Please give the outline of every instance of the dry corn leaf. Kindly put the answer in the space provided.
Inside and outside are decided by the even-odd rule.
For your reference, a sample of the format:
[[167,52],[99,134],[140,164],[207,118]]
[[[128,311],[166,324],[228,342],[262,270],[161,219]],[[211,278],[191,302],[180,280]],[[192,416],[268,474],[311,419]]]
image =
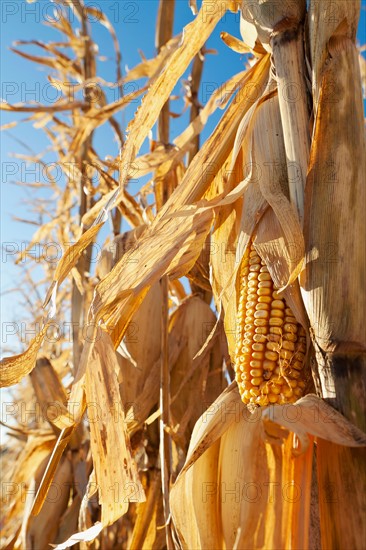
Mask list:
[[[269,207],[266,211],[256,229],[253,242],[257,251],[268,267],[270,273],[273,281],[280,287],[281,276],[289,274],[287,257],[286,255],[292,251],[292,243],[284,242],[283,232],[278,220],[273,210]],[[298,281],[288,285],[281,293],[289,306],[293,312],[295,317],[304,328],[308,328],[308,320],[302,299]],[[295,248],[294,259],[298,255]]]
[[112,116],[125,107],[132,101],[146,91],[146,87],[141,87],[127,95],[124,96],[120,99],[101,108],[90,108],[87,113],[83,113],[77,125],[77,130],[69,147],[69,154],[71,155],[77,152],[85,141],[95,129],[109,120]]
[[96,236],[103,224],[99,223],[89,228],[80,238],[77,242],[66,249],[60,261],[59,262],[55,271],[52,284],[48,291],[43,307],[47,307],[55,288],[60,286],[70,272],[73,267],[75,267],[85,249],[95,240]]
[[100,504],[102,510],[101,521],[103,526],[111,525],[127,511],[130,501],[140,502],[145,500],[144,490],[140,482],[135,463],[131,455],[131,449],[126,427],[123,405],[120,396],[116,372],[118,365],[116,356],[111,339],[104,331],[99,331],[95,345],[86,371],[85,384],[85,389],[90,426],[90,434],[91,448]]
[[44,338],[51,323],[47,322],[36,336],[32,339],[28,348],[25,352],[14,356],[2,359],[0,365],[0,387],[15,385],[23,378],[31,372],[35,365],[38,352],[42,344]]
[[176,49],[180,46],[181,37],[180,35],[173,38],[163,46],[160,49],[158,54],[153,59],[145,60],[128,71],[126,75],[123,79],[124,82],[128,82],[146,77],[150,79],[155,79],[164,68],[169,58]]
[[[266,69],[266,63],[260,63],[258,68],[249,73],[245,72],[235,75],[214,92],[199,114],[192,122],[174,141],[177,150],[171,149],[167,150],[157,148],[152,152],[134,159],[128,167],[127,178],[142,176],[151,171],[161,164],[170,161],[171,165],[179,161],[189,149],[193,139],[201,132],[209,116],[214,113],[217,108],[223,108],[235,93],[242,93],[248,108],[252,102],[252,90],[262,85],[263,73]],[[216,162],[216,147],[219,151],[224,148],[228,150],[232,136],[232,128],[237,123],[241,113],[238,103],[234,102],[233,106],[228,106],[228,115],[224,123],[220,122],[216,130],[209,140],[209,144],[206,149],[204,143],[202,147],[205,151],[206,158],[200,159],[206,166],[214,166]],[[125,191],[120,193],[116,199],[116,191],[110,191],[99,200],[83,217],[83,223],[88,224],[93,222],[101,209],[105,209],[108,203],[116,205],[123,200]],[[183,189],[193,189],[203,183],[207,187],[214,172],[209,170],[206,178],[201,178],[201,171],[197,171],[199,166],[198,162],[194,173],[190,173],[190,177],[185,177],[176,199],[180,196]],[[230,133],[230,140],[224,142],[220,137],[223,132]],[[201,188],[194,198],[200,197],[205,190]]]
[[193,265],[200,252],[212,219],[212,212],[207,211],[199,215],[183,216],[178,224],[176,218],[170,218],[152,226],[140,239],[138,246],[127,252],[107,276],[97,285],[95,297],[92,306],[92,312],[96,319],[104,318],[105,323],[109,316],[114,324],[108,328],[115,331],[113,338],[115,345],[119,343],[133,314],[151,286],[165,273],[169,273],[171,277],[178,277],[187,272]]
[[[243,103],[239,102],[233,102],[229,107],[222,120],[214,133],[205,145],[196,156],[179,187],[179,194],[174,193],[162,211],[166,210],[168,204],[173,206],[173,210],[176,210],[180,204],[184,204],[191,200],[198,199],[213,179],[213,174],[210,170],[205,179],[201,178],[201,169],[202,163],[209,165],[220,165],[228,152],[230,147],[230,139],[222,140],[220,137],[224,131],[233,139],[237,126],[242,115],[243,108],[249,108],[252,103],[251,92],[253,83],[257,86],[262,86],[268,74],[268,58],[264,58],[250,71],[244,84],[243,93],[244,98]],[[104,201],[104,209],[106,209],[108,204],[113,202],[116,192],[111,192]],[[108,285],[112,287],[110,279],[112,277],[107,277]],[[247,84],[249,89],[247,96],[245,93]],[[187,179],[188,185],[184,185]],[[117,336],[113,340],[118,341]],[[121,324],[123,329],[124,323]]]
[[[12,357],[6,358],[1,361],[0,380],[1,387],[15,384],[32,371],[35,365],[36,358],[45,336],[50,325],[50,321],[47,322],[39,333],[31,342],[27,350],[23,353]],[[51,311],[50,318],[54,315],[56,306],[55,301],[55,293],[57,288],[63,281],[71,270],[76,264],[82,253],[88,245],[92,243],[102,224],[98,224],[93,226],[83,234],[81,238],[73,245],[68,248],[59,263],[55,271],[54,280],[47,294],[44,305],[44,308],[52,298]]]
[[[132,538],[129,546],[130,550],[139,550],[142,548],[155,548],[156,541],[159,537],[158,522],[158,514],[159,502],[161,487],[161,476],[159,471],[152,472],[152,477],[147,494],[147,500],[143,503],[138,503],[137,508],[137,515],[135,524],[133,529]],[[164,543],[165,541],[165,533],[164,535]]]
[[[21,103],[19,104],[11,105],[3,100],[0,104],[0,110],[11,112],[36,112],[36,116],[40,113],[52,113],[73,110],[85,108],[85,103],[78,101],[71,102],[67,101],[60,101],[55,103],[51,106],[47,106],[38,104],[31,105],[27,104],[27,105]],[[28,118],[32,119],[33,117]]]
[[250,53],[252,51],[245,43],[234,36],[224,31],[220,33],[220,36],[224,43],[231,49],[237,53],[246,54]]
[[53,480],[62,456],[65,449],[70,440],[72,433],[72,428],[66,428],[60,433],[56,443],[53,447],[53,449],[42,478],[38,487],[37,493],[32,504],[32,508],[30,512],[33,515],[38,515],[46,499]]
[[206,4],[209,4],[208,0],[203,0],[200,12],[194,21],[188,24],[184,29],[181,43],[178,49],[172,52],[165,65],[165,69],[154,82],[145,96],[140,107],[128,129],[129,135],[120,160],[121,171],[120,176],[121,189],[126,181],[129,165],[133,162],[144,140],[158,117],[161,110],[168,99],[179,78],[184,72],[193,58],[201,49],[228,7],[228,2],[224,1],[219,9],[211,10],[206,8]]
[[[55,442],[55,435],[51,433],[41,435],[30,435],[25,446],[17,458],[10,480],[4,478],[4,483],[9,483],[9,485],[4,487],[2,499],[2,503],[4,507],[1,535],[5,538],[15,531],[14,525],[18,524],[20,529],[25,503],[24,492],[28,487],[34,473],[42,462],[50,455]],[[4,505],[8,505],[6,511]],[[20,494],[23,490],[23,495]]]

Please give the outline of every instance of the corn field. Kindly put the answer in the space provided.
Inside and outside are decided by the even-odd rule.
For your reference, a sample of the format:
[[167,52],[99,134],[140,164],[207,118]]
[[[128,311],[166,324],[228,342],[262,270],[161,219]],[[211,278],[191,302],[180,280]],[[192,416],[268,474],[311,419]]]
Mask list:
[[[102,549],[364,550],[366,546],[366,335],[364,317],[366,309],[366,149],[362,87],[366,73],[362,47],[356,41],[361,5],[359,1],[186,0],[192,12],[191,22],[174,35],[176,2],[167,0],[156,2],[156,55],[121,73],[122,51],[115,28],[104,12],[82,0],[53,0],[60,16],[49,24],[56,39],[52,42],[19,40],[12,52],[45,70],[45,79],[58,85],[63,94],[52,106],[38,102],[0,103],[4,112],[22,114],[44,135],[63,173],[64,184],[50,178],[52,216],[38,226],[28,246],[18,254],[19,279],[15,284],[29,299],[30,324],[38,332],[21,352],[1,359],[0,387],[11,388],[15,404],[24,403],[35,413],[25,426],[15,414],[12,423],[0,422],[7,434],[1,445],[2,475],[1,548],[8,550],[57,548]],[[223,45],[244,58],[243,67],[201,104],[198,100],[207,50],[205,45],[226,12],[236,13],[241,39],[222,31]],[[97,72],[97,45],[92,37],[96,24],[104,26],[114,44],[116,83],[108,83]],[[190,121],[177,136],[172,133],[174,90],[188,70],[182,96]],[[94,144],[104,123],[112,129],[120,154],[102,157]],[[30,254],[34,244],[57,242],[63,255],[56,264]],[[138,82],[132,91],[109,103],[107,90]],[[65,321],[73,327],[71,336],[49,337]],[[219,122],[207,138],[202,134],[211,116],[220,112]],[[43,279],[20,267],[25,261],[43,270]],[[103,239],[96,267],[91,264],[91,249]],[[23,159],[43,164],[42,155],[30,152]],[[7,132],[22,121],[16,118],[1,128]],[[132,113],[125,129],[118,115]],[[137,190],[131,183],[133,178],[145,178]],[[40,201],[33,206],[39,214],[45,207]],[[39,49],[39,55],[29,54],[28,45]]]

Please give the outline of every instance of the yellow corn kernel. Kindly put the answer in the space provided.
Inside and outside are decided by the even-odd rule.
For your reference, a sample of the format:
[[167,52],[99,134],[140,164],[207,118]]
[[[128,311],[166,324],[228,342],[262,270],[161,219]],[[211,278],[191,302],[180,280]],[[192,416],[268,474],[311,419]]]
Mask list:
[[251,243],[244,256],[240,268],[239,294],[238,298],[236,344],[234,361],[235,375],[243,402],[252,406],[266,406],[272,403],[292,403],[302,396],[306,385],[304,379],[304,366],[306,347],[306,333],[294,316],[292,311],[274,287],[269,271]]
[[272,283],[271,277],[269,273],[267,273],[263,272],[258,275],[258,280],[261,281],[270,281]]
[[282,336],[283,332],[282,333],[282,328],[280,327],[275,326],[271,326],[269,330],[271,334],[273,334],[277,335]]
[[[263,343],[253,343],[252,346],[252,350],[256,351],[260,351],[260,352],[264,351],[264,347]],[[261,338],[263,338],[262,335]],[[254,337],[253,338],[254,340]]]
[[277,361],[278,359],[278,353],[277,353],[273,351],[266,351],[265,354],[265,358],[271,361]]
[[275,309],[279,309],[284,310],[285,308],[284,302],[281,300],[273,300],[271,306]]
[[266,295],[270,296],[271,292],[272,291],[268,288],[258,288],[258,296],[266,296]]
[[283,321],[284,322],[282,318],[275,317],[271,317],[269,321],[269,325],[271,326],[275,326],[279,327],[283,325]]
[[256,309],[257,311],[264,310],[269,311],[270,307],[269,304],[265,303],[259,303],[256,305]]
[[288,350],[293,352],[295,350],[295,346],[293,342],[288,341],[284,340],[282,343],[282,345],[283,349]]
[[266,303],[271,304],[272,300],[271,296],[259,296],[258,301],[260,303]]
[[278,343],[276,342],[268,342],[266,346],[266,347],[268,350],[277,352],[280,349]]
[[260,368],[254,368],[250,371],[250,375],[254,378],[261,377],[263,373],[262,369]]

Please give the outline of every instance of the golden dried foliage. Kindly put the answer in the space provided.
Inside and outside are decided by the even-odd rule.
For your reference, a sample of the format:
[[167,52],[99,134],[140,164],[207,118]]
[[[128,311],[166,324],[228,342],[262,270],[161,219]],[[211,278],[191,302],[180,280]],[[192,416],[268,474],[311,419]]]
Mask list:
[[[23,283],[31,287],[36,298],[31,302],[37,334],[23,352],[1,360],[0,380],[2,388],[20,383],[17,398],[36,410],[27,427],[5,425],[11,435],[2,449],[10,490],[5,494],[1,539],[2,548],[88,548],[203,548],[310,548],[321,532],[319,548],[363,548],[365,493],[365,342],[362,317],[365,309],[365,142],[359,56],[355,42],[360,3],[340,2],[338,23],[326,24],[331,2],[289,3],[224,1],[219,3],[188,1],[194,17],[179,36],[173,36],[174,1],[159,0],[155,57],[143,60],[122,76],[120,47],[115,30],[105,14],[79,0],[56,0],[60,16],[51,25],[64,42],[19,41],[12,52],[53,71],[49,78],[63,93],[55,105],[1,103],[3,111],[21,113],[47,136],[62,172],[64,186],[50,176],[47,186],[53,193],[54,209],[41,201],[36,207],[40,222],[28,247],[17,258],[21,266],[37,242],[58,242],[63,253],[56,266],[39,257],[45,280],[39,281],[26,270]],[[258,255],[267,284],[295,328],[301,327],[301,365],[305,374],[296,392],[297,374],[279,364],[283,395],[280,400],[244,396],[242,403],[232,368],[243,343],[240,267],[250,253]],[[208,40],[225,12],[240,9],[242,41],[224,31],[221,40],[234,52],[247,55],[245,70],[233,76],[201,106],[197,101]],[[87,16],[95,16],[108,31],[114,45],[117,83],[111,84],[98,76],[96,50]],[[185,85],[184,105],[191,111],[186,128],[173,140],[170,127],[172,91],[189,67],[192,75]],[[102,158],[94,146],[94,137],[105,122],[111,127],[121,153]],[[107,89],[143,78],[143,86],[109,104]],[[113,233],[104,241],[95,271],[89,255],[109,217]],[[140,95],[142,100],[125,133],[116,116]],[[72,319],[71,337],[48,338],[49,330]],[[209,118],[219,107],[223,112],[215,129],[205,141],[201,135]],[[21,158],[46,165],[42,157],[29,149]],[[289,354],[292,340],[289,329],[283,336],[288,346],[278,351]],[[137,191],[131,191],[131,179],[147,178]],[[70,96],[70,82],[76,83],[75,94],[85,91],[82,100]],[[24,52],[27,44],[40,49],[42,56]],[[340,499],[329,500],[329,480]],[[286,95],[293,84],[298,92],[294,101]],[[63,488],[57,498],[51,499],[55,488]],[[11,121],[2,130],[10,130],[18,123]],[[157,142],[148,136],[157,127]],[[336,262],[330,262],[329,251],[335,251]],[[149,152],[140,152],[148,138]],[[71,9],[78,23],[71,24]]]

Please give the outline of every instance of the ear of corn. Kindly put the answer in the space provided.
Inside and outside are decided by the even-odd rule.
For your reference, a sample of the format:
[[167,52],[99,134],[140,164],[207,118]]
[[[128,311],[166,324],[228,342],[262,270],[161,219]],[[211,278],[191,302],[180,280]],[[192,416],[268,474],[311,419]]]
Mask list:
[[239,299],[237,318],[235,361],[236,378],[243,403],[264,406],[274,403],[282,404],[294,402],[302,396],[305,388],[304,365],[306,346],[306,337],[304,329],[297,321],[284,299],[280,297],[275,288],[267,267],[252,244],[247,248],[240,268]]

